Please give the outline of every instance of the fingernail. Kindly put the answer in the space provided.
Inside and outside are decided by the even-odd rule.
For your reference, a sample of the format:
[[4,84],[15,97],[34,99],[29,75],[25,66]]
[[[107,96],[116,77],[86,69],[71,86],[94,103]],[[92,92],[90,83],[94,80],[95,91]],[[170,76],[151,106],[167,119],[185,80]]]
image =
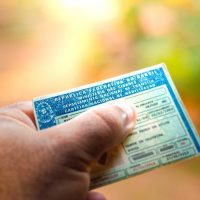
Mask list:
[[131,133],[133,130],[135,126],[136,113],[134,107],[134,106],[129,103],[125,101],[116,101],[111,103],[113,104],[120,108],[124,113],[122,117],[123,117],[125,124],[126,129],[126,133]]

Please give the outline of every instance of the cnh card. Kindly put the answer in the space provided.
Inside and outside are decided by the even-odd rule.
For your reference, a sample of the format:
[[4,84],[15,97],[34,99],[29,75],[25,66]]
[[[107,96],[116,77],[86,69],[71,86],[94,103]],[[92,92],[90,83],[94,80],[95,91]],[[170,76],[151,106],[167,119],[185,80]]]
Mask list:
[[37,126],[39,130],[45,129],[67,121],[71,119],[90,108],[107,102],[122,99],[134,105],[137,112],[137,121],[136,126],[132,134],[121,144],[102,155],[96,166],[92,169],[91,182],[91,188],[99,187],[120,180],[133,176],[151,169],[200,154],[200,141],[197,133],[184,107],[173,82],[164,63],[154,66],[113,78],[55,94],[39,97],[33,100],[34,109]]

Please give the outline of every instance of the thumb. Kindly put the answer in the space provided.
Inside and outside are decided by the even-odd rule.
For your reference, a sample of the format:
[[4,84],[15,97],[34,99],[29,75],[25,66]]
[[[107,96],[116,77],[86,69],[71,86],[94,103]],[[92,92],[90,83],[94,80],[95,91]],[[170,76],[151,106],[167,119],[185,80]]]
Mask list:
[[52,140],[58,149],[58,151],[69,152],[69,148],[71,148],[71,154],[79,153],[81,156],[80,152],[84,152],[87,156],[89,158],[88,162],[91,162],[99,157],[103,153],[112,147],[122,142],[133,129],[135,125],[136,116],[135,112],[133,108],[129,103],[125,102],[114,102],[101,105],[93,108],[83,113],[71,120],[67,122],[43,131],[46,133],[44,134]]

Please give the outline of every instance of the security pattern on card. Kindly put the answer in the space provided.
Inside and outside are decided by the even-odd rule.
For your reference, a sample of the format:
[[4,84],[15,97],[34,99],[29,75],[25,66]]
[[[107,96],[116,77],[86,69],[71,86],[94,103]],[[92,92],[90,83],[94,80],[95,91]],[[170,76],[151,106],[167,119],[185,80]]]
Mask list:
[[70,120],[90,108],[107,102],[122,99],[134,105],[137,112],[137,122],[134,132],[124,142],[108,152],[104,153],[92,170],[91,184],[91,188],[95,188],[101,186],[132,176],[163,165],[194,156],[199,155],[200,151],[200,141],[197,133],[184,107],[167,69],[163,63],[155,66],[99,82],[66,91],[59,93],[36,98],[33,101],[35,115],[37,126],[39,130],[45,129]]

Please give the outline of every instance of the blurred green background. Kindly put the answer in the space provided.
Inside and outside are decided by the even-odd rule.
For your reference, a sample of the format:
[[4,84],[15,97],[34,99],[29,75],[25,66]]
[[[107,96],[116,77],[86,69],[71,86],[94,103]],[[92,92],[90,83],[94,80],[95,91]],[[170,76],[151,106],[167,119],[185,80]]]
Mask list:
[[[51,93],[89,83],[163,62],[166,63],[174,81],[197,129],[200,133],[200,24],[200,0],[158,0],[154,1],[142,0],[45,0],[41,1],[35,0],[0,0],[0,106],[22,100],[32,99],[33,97]],[[199,199],[200,193],[200,158],[195,158],[186,161],[165,167],[156,170],[100,189],[110,200],[157,199]]]

